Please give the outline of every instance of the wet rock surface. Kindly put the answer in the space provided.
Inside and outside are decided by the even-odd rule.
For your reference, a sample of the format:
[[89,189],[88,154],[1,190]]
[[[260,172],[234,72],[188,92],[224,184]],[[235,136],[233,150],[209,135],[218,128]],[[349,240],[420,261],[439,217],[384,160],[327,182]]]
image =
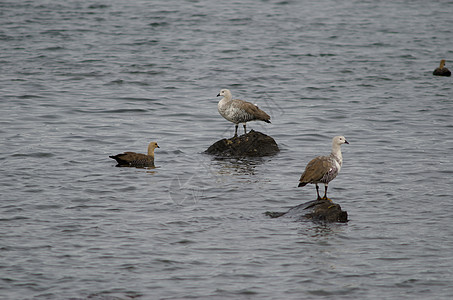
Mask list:
[[216,142],[208,148],[205,152],[211,154],[219,156],[236,157],[259,157],[273,155],[280,151],[277,144],[273,138],[260,132],[252,130],[246,134],[240,136],[227,139],[223,139]]
[[290,209],[286,212],[266,212],[265,215],[274,218],[282,217],[295,219],[297,221],[305,221],[310,220],[315,221],[332,223],[333,222],[339,222],[343,223],[348,221],[348,216],[347,212],[342,210],[339,204],[333,203],[332,201],[325,199],[320,200],[315,200],[304,203],[296,206]]

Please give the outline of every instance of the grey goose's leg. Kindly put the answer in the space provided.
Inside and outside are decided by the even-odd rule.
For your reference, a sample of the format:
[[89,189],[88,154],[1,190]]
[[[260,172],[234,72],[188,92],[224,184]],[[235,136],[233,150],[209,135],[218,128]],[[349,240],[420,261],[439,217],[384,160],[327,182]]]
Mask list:
[[328,184],[325,184],[325,191],[324,195],[322,199],[329,200],[331,199],[327,198],[327,194]]

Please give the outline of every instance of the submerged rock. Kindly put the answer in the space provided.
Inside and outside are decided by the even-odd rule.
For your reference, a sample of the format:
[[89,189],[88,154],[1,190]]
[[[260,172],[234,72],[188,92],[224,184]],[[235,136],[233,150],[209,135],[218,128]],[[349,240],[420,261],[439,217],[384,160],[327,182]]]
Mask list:
[[222,156],[239,157],[257,157],[273,155],[280,151],[277,144],[273,138],[260,132],[252,130],[249,132],[241,136],[228,139],[223,139],[216,142],[208,148],[205,152],[211,154]]
[[286,212],[266,212],[265,215],[274,218],[283,217],[295,219],[298,221],[303,221],[308,220],[333,223],[331,222],[343,222],[343,223],[348,221],[348,216],[347,212],[342,210],[339,204],[334,203],[329,200],[325,199],[315,200],[304,203],[296,206],[290,209]]

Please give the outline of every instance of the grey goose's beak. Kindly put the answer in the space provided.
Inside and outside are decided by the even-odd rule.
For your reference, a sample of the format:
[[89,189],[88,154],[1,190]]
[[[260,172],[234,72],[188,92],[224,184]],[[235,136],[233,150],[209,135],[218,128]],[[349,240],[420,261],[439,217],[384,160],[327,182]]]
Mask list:
[[350,143],[346,140],[345,139],[345,144],[349,144]]
[[220,93],[216,95],[218,96],[217,97],[221,96]]

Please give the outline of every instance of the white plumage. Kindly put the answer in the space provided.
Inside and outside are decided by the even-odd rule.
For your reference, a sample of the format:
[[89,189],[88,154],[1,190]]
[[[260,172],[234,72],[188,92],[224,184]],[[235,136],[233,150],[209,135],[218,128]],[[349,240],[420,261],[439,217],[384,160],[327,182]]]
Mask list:
[[244,129],[244,135],[246,132],[246,122],[257,120],[260,120],[265,122],[270,123],[270,116],[266,113],[260,109],[256,105],[246,101],[237,99],[232,99],[231,92],[227,89],[222,89],[217,96],[223,96],[223,98],[219,101],[218,106],[218,112],[227,120],[235,124],[235,138],[237,135],[238,123],[243,123]]

